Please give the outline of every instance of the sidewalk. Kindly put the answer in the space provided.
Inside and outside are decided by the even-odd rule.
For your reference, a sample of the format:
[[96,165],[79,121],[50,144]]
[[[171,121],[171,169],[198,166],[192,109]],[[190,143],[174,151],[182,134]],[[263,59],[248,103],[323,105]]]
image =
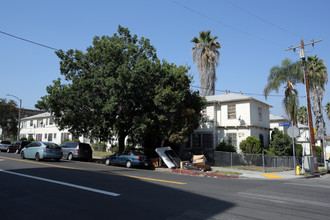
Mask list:
[[243,170],[232,169],[228,168],[216,167],[212,167],[212,171],[226,171],[239,173],[242,175],[238,175],[230,174],[232,175],[217,174],[213,174],[209,172],[204,172],[191,170],[179,169],[158,168],[154,169],[157,171],[162,172],[169,172],[173,173],[180,174],[195,176],[201,176],[217,178],[243,178],[264,179],[292,179],[309,178],[313,178],[322,176],[326,174],[327,173],[321,173],[313,175],[308,176],[300,175],[296,175],[294,170],[290,171],[275,172],[267,173],[255,171]]

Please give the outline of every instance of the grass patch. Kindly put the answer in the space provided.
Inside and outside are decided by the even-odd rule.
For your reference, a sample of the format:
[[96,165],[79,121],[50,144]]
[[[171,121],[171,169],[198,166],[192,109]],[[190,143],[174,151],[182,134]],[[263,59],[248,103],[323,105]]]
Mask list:
[[214,174],[227,175],[236,175],[234,176],[238,175],[242,175],[242,173],[229,171],[211,171],[210,174]]
[[97,151],[93,151],[93,157],[104,157],[112,154],[113,153],[107,152]]

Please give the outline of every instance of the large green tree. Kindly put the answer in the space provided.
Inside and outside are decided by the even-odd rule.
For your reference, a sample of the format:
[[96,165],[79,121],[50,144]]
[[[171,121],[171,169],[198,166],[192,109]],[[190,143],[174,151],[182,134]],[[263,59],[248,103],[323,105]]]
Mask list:
[[300,65],[296,62],[296,63],[291,62],[288,58],[282,61],[281,66],[275,66],[271,68],[270,73],[268,77],[268,82],[264,90],[264,95],[266,100],[271,91],[279,92],[280,87],[284,86],[284,92],[285,96],[283,100],[283,106],[285,110],[291,121],[296,125],[297,123],[297,116],[299,103],[298,92],[295,88],[295,84],[303,82],[303,75],[301,71]]
[[111,141],[115,136],[118,140],[120,152],[124,149],[124,140],[129,135],[134,143],[152,143],[156,145],[161,145],[172,136],[177,134],[183,137],[197,127],[201,117],[200,112],[204,104],[204,100],[197,93],[189,90],[191,79],[188,75],[188,69],[182,66],[178,67],[165,61],[161,62],[157,59],[156,50],[150,43],[148,39],[142,38],[138,39],[137,35],[132,36],[127,28],[119,26],[118,32],[111,36],[94,37],[92,46],[88,47],[86,53],[78,50],[60,51],[55,52],[61,60],[60,65],[61,74],[65,77],[66,84],[59,79],[54,81],[53,85],[47,87],[47,95],[41,98],[36,107],[48,110],[54,113],[57,122],[61,129],[68,128],[71,133],[78,135],[85,135],[105,141]]
[[0,99],[0,127],[2,130],[2,137],[3,139],[7,139],[17,135],[17,131],[18,127],[17,125],[18,121],[18,113],[17,104],[15,101],[11,100],[7,101],[6,99]]
[[219,50],[221,46],[219,42],[215,42],[218,36],[211,37],[211,31],[199,31],[199,38],[195,37],[190,41],[195,44],[192,49],[192,53],[194,63],[197,63],[197,68],[199,72],[200,82],[202,94],[203,96],[214,95],[215,93],[216,69],[220,58],[220,54]]

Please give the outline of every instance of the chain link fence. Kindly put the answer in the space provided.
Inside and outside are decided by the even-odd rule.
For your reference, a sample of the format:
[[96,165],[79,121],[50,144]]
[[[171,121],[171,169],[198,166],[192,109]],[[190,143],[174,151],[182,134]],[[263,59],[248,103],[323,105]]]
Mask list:
[[249,154],[225,152],[218,151],[214,151],[214,156],[213,160],[214,166],[229,167],[229,168],[246,169],[268,172],[274,172],[278,171],[293,170],[297,166],[301,166],[302,162],[302,157],[295,157],[295,164],[294,161],[294,157],[290,156],[272,156],[261,154]]

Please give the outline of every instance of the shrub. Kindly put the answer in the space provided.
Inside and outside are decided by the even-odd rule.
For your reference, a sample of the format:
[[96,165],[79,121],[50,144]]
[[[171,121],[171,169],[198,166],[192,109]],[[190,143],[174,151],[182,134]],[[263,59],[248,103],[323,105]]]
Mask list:
[[262,153],[262,149],[260,140],[257,138],[253,136],[250,136],[245,140],[240,143],[240,148],[243,153],[259,154]]
[[224,141],[223,141],[221,142],[220,142],[216,148],[216,151],[220,151],[231,152],[235,152],[236,154],[236,146],[235,148],[232,144],[228,144]]
[[23,137],[19,140],[22,141],[27,141],[27,138],[25,137]]

